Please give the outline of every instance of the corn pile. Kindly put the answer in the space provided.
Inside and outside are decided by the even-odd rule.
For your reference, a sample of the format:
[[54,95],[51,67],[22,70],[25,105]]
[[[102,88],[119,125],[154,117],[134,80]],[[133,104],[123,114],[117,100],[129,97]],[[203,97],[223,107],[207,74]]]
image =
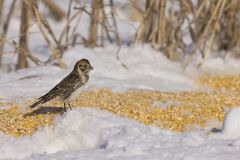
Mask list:
[[[204,75],[197,80],[197,83],[207,85],[211,87],[213,91],[209,92],[195,92],[191,91],[185,92],[163,92],[147,90],[130,90],[124,93],[112,92],[111,90],[103,88],[87,91],[82,93],[77,100],[72,103],[73,106],[84,107],[82,106],[97,107],[106,110],[118,115],[128,117],[149,125],[153,125],[173,130],[174,131],[184,131],[190,127],[205,127],[207,122],[215,120],[223,121],[224,115],[227,110],[240,104],[240,98],[239,94],[240,84],[240,75],[235,75],[217,76],[213,77]],[[2,107],[6,106],[10,106],[9,109],[0,109],[0,130],[9,135],[16,136],[31,135],[39,128],[46,125],[51,125],[57,115],[61,115],[62,109],[60,108],[41,108],[34,110],[29,110],[24,113],[18,110],[24,105],[15,103],[9,104],[0,103]],[[51,102],[44,105],[46,106],[62,106],[61,102]],[[25,105],[28,106],[34,100],[26,101]]]
[[210,86],[216,91],[220,91],[235,92],[240,92],[240,75],[223,75],[215,76],[205,75],[198,78],[197,82],[209,85]]

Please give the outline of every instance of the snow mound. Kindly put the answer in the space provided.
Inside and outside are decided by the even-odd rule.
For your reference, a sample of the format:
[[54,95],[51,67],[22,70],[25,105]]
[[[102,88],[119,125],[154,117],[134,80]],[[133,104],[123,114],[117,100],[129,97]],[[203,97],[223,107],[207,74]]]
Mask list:
[[232,109],[225,115],[225,118],[223,123],[222,132],[224,136],[224,137],[232,139],[240,138],[240,106],[237,107]]
[[[60,116],[56,119],[55,126],[45,127],[36,132],[32,137],[28,136],[16,138],[5,135],[0,133],[0,159],[5,159],[10,158],[14,159],[21,158],[25,158],[32,155],[37,153],[40,154],[44,153],[47,154],[55,153],[61,151],[72,151],[82,149],[87,149],[96,147],[98,144],[99,136],[102,129],[110,125],[104,117],[99,117],[96,112],[92,109],[77,109],[73,111],[69,111],[66,115]],[[102,115],[106,114],[104,111]]]
[[[53,126],[47,126],[40,129],[32,136],[18,137],[19,138],[13,137],[0,133],[0,159],[19,159],[34,158],[38,159],[43,156],[56,155],[60,153],[79,153],[83,154],[89,151],[93,152],[108,151],[109,156],[121,156],[125,152],[126,156],[133,156],[145,154],[145,151],[156,147],[156,144],[161,145],[168,144],[168,141],[175,141],[171,138],[164,140],[164,137],[173,135],[173,133],[151,126],[147,126],[130,119],[116,116],[106,111],[102,111],[95,108],[78,108],[58,117]],[[116,150],[117,153],[112,153],[112,150]],[[102,154],[103,158],[106,154]]]

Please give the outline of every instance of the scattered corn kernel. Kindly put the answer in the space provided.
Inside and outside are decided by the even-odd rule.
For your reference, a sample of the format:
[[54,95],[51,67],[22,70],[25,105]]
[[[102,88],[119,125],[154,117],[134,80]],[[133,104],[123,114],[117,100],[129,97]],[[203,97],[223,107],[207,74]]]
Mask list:
[[[240,105],[240,98],[239,94],[240,86],[240,75],[212,76],[207,76],[205,75],[198,78],[197,83],[208,85],[214,90],[211,92],[194,91],[184,92],[163,92],[147,90],[130,90],[126,92],[118,93],[120,92],[114,92],[109,89],[103,88],[83,92],[76,101],[72,102],[72,106],[85,107],[83,106],[96,107],[105,110],[107,110],[115,114],[128,117],[149,125],[154,125],[163,128],[167,128],[176,131],[185,131],[187,128],[196,126],[205,127],[207,123],[212,120],[216,120],[223,121],[224,115],[227,109]],[[32,135],[37,129],[46,125],[52,125],[55,118],[58,115],[62,112],[62,108],[53,108],[57,106],[60,107],[63,105],[59,102],[52,102],[45,104],[47,108],[39,108],[35,110],[29,110],[24,113],[18,110],[22,104],[14,103],[7,104],[0,102],[1,107],[2,106],[10,105],[9,109],[0,109],[0,130],[6,134],[16,136]],[[33,102],[33,100],[26,100],[26,107]]]

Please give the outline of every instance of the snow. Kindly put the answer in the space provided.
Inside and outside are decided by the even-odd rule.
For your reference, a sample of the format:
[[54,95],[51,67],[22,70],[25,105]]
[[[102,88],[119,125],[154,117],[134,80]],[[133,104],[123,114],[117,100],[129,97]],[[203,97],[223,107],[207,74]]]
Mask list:
[[141,160],[148,159],[152,160],[157,159],[220,159],[224,160],[230,155],[235,159],[240,157],[240,156],[237,152],[239,148],[238,141],[211,138],[205,130],[199,130],[183,133],[175,133],[152,126],[147,126],[130,119],[117,116],[106,111],[102,111],[92,108],[83,108],[79,109],[73,110],[64,115],[60,116],[56,119],[55,125],[50,127],[45,127],[41,129],[31,137],[30,136],[15,138],[2,134],[0,136],[0,151],[1,159],[5,159],[9,158],[14,159],[19,159],[23,158],[30,159],[76,159],[97,159],[101,160],[106,159],[137,159]]
[[240,73],[239,69],[240,67],[239,61],[240,60],[229,57],[224,58],[218,57],[219,58],[214,57],[216,58],[209,58],[205,60],[203,66],[203,70],[208,73],[222,74],[226,73],[229,74],[233,74]]
[[[142,160],[148,159],[152,160],[159,159],[194,159],[201,160],[212,159],[216,160],[235,159],[240,159],[239,149],[240,143],[238,138],[239,126],[234,127],[239,117],[239,108],[234,109],[227,114],[222,131],[209,134],[209,130],[205,129],[194,129],[181,133],[175,133],[171,131],[152,126],[148,126],[127,118],[117,116],[106,111],[102,111],[96,108],[86,108],[72,110],[63,115],[59,115],[55,121],[53,126],[48,126],[41,128],[32,136],[28,136],[16,138],[0,133],[0,159],[54,159],[97,159],[101,160],[110,159],[127,159],[131,160],[135,159]],[[23,100],[27,98],[37,97],[46,92],[70,72],[75,62],[81,58],[87,58],[91,62],[95,69],[90,75],[90,80],[85,89],[103,87],[107,87],[117,91],[124,91],[130,88],[141,88],[165,91],[194,90],[199,88],[194,82],[194,78],[185,73],[180,63],[173,62],[168,60],[162,55],[147,46],[135,46],[131,48],[123,47],[120,54],[120,61],[126,65],[128,70],[121,66],[113,53],[117,50],[117,47],[111,45],[105,48],[90,49],[82,47],[76,47],[67,51],[64,57],[65,62],[68,66],[68,69],[61,69],[58,67],[50,65],[44,66],[37,66],[15,72],[3,73],[0,79],[1,97],[6,101],[15,100]],[[28,79],[23,78],[27,76],[38,76]],[[165,102],[172,104],[178,103],[176,102]]]
[[234,139],[239,138],[240,138],[240,124],[239,126],[240,118],[240,107],[236,107],[236,108],[231,109],[225,116],[223,124],[222,132],[225,137]]
[[[116,46],[111,46],[104,48],[89,49],[82,47],[76,47],[67,51],[64,56],[64,62],[68,65],[68,69],[61,69],[55,66],[38,66],[32,67],[26,70],[20,70],[16,72],[6,73],[2,73],[0,86],[1,90],[4,90],[4,95],[1,95],[4,100],[22,99],[36,97],[45,93],[69,73],[72,69],[76,61],[82,58],[87,58],[94,67],[94,69],[90,74],[90,79],[86,87],[86,88],[97,87],[107,87],[117,91],[123,91],[132,88],[137,88],[167,91],[193,90],[197,88],[197,86],[189,75],[185,74],[183,69],[179,63],[172,62],[162,55],[152,49],[148,46],[136,46],[132,48],[123,47],[120,52],[120,61],[126,65],[128,69],[124,68],[116,58]],[[24,77],[29,77],[29,76],[33,78],[24,79]],[[16,92],[16,87],[19,90]],[[150,63],[153,65],[148,65]]]
[[[239,141],[240,128],[238,124],[240,115],[240,111],[239,107],[230,111],[226,116],[222,130],[220,132],[212,133],[205,129],[194,129],[187,132],[177,133],[152,126],[145,125],[131,119],[120,117],[111,113],[94,108],[89,108],[78,108],[58,116],[53,125],[40,128],[36,133],[31,136],[19,137],[11,137],[0,132],[0,159],[20,159],[53,160],[60,159],[105,160],[109,159],[120,160],[157,160],[162,159],[181,160],[225,160],[227,159],[236,160],[240,159],[240,139]],[[106,87],[116,91],[124,91],[132,88],[158,90],[161,91],[181,91],[198,90],[199,86],[194,81],[195,76],[202,72],[218,73],[239,73],[240,68],[239,61],[229,58],[224,59],[211,57],[205,60],[202,66],[202,70],[198,69],[195,64],[198,59],[192,62],[184,69],[181,63],[173,62],[169,60],[160,53],[154,50],[148,45],[143,46],[139,44],[130,46],[122,46],[119,55],[119,62],[116,57],[118,46],[108,44],[105,48],[86,48],[82,46],[77,46],[66,51],[63,58],[68,67],[66,70],[53,65],[44,65],[36,66],[32,64],[30,68],[7,73],[0,72],[0,97],[1,101],[22,101],[26,99],[40,96],[48,91],[70,72],[76,61],[82,58],[88,58],[95,70],[90,73],[90,79],[85,88],[87,90],[93,88]],[[42,37],[38,33],[31,36],[30,47],[34,54],[44,61],[49,53]],[[124,23],[119,24],[120,34],[122,32],[125,44],[133,34],[133,27]],[[16,36],[18,32],[19,17],[15,17],[11,23],[9,37]],[[16,60],[16,55],[7,54],[3,56],[6,62],[10,63]],[[61,23],[54,26],[54,30],[60,31],[64,24]],[[171,101],[161,104],[163,108],[169,104],[177,104],[178,102]],[[88,23],[83,23],[78,29],[85,31]],[[62,7],[66,6],[67,2],[63,1],[65,3],[60,3]],[[32,31],[36,30],[37,26],[35,24],[31,30]],[[9,51],[10,47],[6,46],[5,50]],[[121,64],[127,65],[125,69]],[[87,18],[83,16],[83,22]],[[161,102],[155,102],[157,106]]]

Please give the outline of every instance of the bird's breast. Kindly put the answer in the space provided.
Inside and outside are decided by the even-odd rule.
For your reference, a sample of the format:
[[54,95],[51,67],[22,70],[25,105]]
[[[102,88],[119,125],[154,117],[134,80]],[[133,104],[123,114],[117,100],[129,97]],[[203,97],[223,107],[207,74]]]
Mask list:
[[82,86],[77,89],[72,93],[71,94],[65,101],[72,101],[78,98],[78,97],[82,91],[85,85]]

